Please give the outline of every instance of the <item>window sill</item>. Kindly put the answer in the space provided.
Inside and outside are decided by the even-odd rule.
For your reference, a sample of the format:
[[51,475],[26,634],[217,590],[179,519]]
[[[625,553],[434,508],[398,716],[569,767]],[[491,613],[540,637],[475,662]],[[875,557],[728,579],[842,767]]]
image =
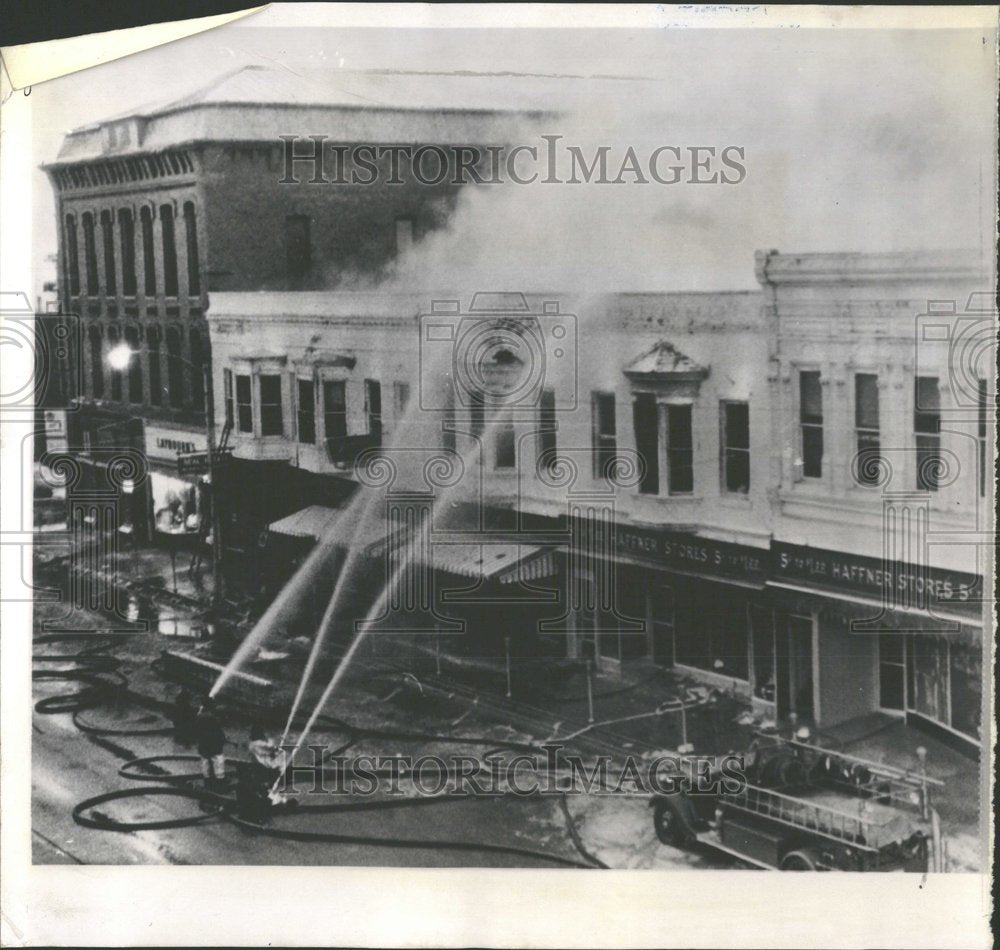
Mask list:
[[732,493],[722,491],[719,495],[718,499],[720,504],[735,507],[750,507],[752,503],[751,495],[748,493]]

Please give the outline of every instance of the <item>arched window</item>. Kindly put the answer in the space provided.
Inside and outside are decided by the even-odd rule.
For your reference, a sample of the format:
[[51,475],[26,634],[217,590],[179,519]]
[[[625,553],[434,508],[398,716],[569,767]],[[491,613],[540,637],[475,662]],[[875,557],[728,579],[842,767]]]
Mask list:
[[100,215],[102,236],[105,277],[105,285],[107,294],[112,295],[116,294],[117,290],[116,283],[114,238],[112,213],[105,209]]
[[159,327],[154,325],[147,328],[146,336],[149,364],[150,403],[155,406],[162,406],[162,382],[160,361],[161,357],[161,333]]
[[[111,389],[110,398],[117,401],[122,399],[122,372],[113,368],[110,370],[111,384]],[[118,326],[113,324],[107,328],[107,340],[109,352],[117,346],[120,340],[120,332]]]
[[78,254],[76,220],[73,214],[67,214],[65,220],[65,257],[68,273],[70,296],[80,296],[80,276]]
[[140,212],[140,217],[145,278],[144,283],[144,291],[146,296],[151,297],[156,295],[156,282],[155,259],[152,213],[149,207],[143,207]]
[[176,297],[178,293],[178,280],[177,253],[175,239],[175,226],[173,208],[172,204],[163,204],[160,208],[161,233],[163,249],[164,289],[166,296]]
[[182,334],[179,327],[171,326],[166,331],[168,382],[170,407],[181,408],[184,402],[183,395],[183,369],[181,353],[182,349]]
[[100,329],[97,325],[91,325],[88,331],[91,368],[91,394],[93,398],[100,399],[104,394],[104,379],[102,345],[102,339]]
[[205,357],[202,334],[196,329],[191,329],[189,333],[191,361],[191,379],[193,408],[198,411],[203,411],[205,407],[204,366]]
[[137,327],[129,326],[124,331],[125,339],[133,355],[128,368],[128,402],[133,403],[143,403],[142,368],[142,356],[139,345],[139,332]]
[[187,259],[188,291],[191,296],[200,294],[200,268],[198,252],[197,226],[194,202],[185,202],[183,209],[185,228]]
[[137,291],[136,280],[134,232],[134,222],[132,213],[130,209],[122,208],[118,213],[123,275],[123,293],[127,296],[135,296]]
[[87,295],[92,297],[97,295],[99,291],[98,284],[98,274],[96,252],[94,215],[87,211],[82,217],[84,235],[85,263],[87,279]]

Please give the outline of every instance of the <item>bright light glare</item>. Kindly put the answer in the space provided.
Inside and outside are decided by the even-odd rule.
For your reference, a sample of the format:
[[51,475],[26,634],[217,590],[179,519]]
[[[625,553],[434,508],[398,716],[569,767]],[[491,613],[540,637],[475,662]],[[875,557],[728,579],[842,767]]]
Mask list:
[[122,343],[111,349],[108,353],[107,360],[112,369],[119,371],[126,369],[132,358],[133,352],[126,343]]

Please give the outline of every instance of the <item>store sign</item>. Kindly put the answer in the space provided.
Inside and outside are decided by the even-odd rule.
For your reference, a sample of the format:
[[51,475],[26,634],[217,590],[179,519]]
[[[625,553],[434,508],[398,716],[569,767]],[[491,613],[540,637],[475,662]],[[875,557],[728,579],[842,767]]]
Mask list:
[[903,562],[887,562],[879,559],[774,541],[772,545],[771,579],[815,588],[859,595],[883,604],[888,608],[942,609],[978,618],[981,611],[982,578],[977,575],[943,569],[925,567]]
[[174,464],[180,455],[189,455],[195,453],[203,453],[207,451],[207,440],[205,431],[180,429],[151,425],[147,425],[145,431],[147,458]]
[[[654,564],[658,567],[683,573],[737,580],[763,586],[767,578],[768,551],[747,546],[701,538],[694,535],[619,524],[613,527],[613,545],[616,553],[626,558]],[[603,539],[599,526],[593,538],[599,548]],[[587,538],[587,532],[581,532],[582,537]]]
[[186,453],[177,455],[177,470],[179,475],[196,475],[209,473],[209,457],[207,452],[200,453]]
[[44,431],[47,448],[50,453],[66,451],[67,447],[67,435],[66,414],[65,410],[53,409],[45,409],[44,414]]

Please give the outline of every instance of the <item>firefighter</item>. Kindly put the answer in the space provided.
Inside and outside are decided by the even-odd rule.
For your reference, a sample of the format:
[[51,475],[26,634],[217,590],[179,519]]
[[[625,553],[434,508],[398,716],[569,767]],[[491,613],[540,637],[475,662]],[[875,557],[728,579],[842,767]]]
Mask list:
[[284,764],[282,751],[270,741],[261,725],[253,725],[251,729],[248,742],[249,761],[240,769],[237,796],[238,809],[242,818],[262,823],[267,822],[271,807],[279,802],[271,794],[271,788],[281,774]]
[[225,781],[225,764],[224,749],[226,738],[217,714],[214,700],[207,696],[202,703],[194,727],[196,742],[206,789],[217,790]]
[[173,726],[173,735],[176,742],[182,746],[190,746],[194,739],[196,714],[193,707],[191,694],[185,687],[181,687],[174,700],[171,712],[171,719]]

